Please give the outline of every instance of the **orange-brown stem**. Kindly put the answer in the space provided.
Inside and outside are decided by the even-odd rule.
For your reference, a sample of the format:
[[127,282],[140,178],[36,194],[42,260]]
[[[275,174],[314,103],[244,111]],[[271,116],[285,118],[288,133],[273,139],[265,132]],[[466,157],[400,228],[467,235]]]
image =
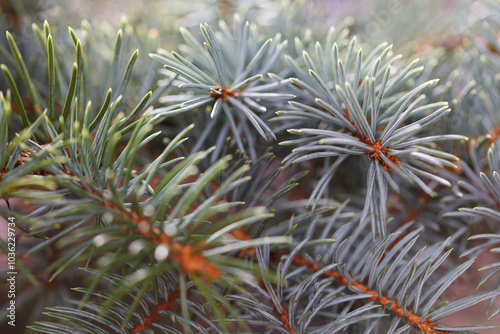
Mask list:
[[[415,314],[412,310],[408,311],[406,315],[402,307],[397,304],[397,300],[392,300],[385,296],[379,296],[377,292],[368,288],[367,286],[354,280],[350,282],[338,272],[333,270],[329,270],[323,274],[333,278],[342,285],[346,285],[350,284],[359,289],[365,294],[372,295],[369,299],[381,305],[384,309],[388,309],[393,312],[397,316],[406,319],[411,325],[422,333],[427,334],[449,334],[449,331],[436,330],[434,327],[439,324],[431,322],[427,319],[422,321],[421,317]],[[304,266],[313,272],[321,271],[321,268],[316,263],[311,263],[304,258],[297,256],[293,258],[293,263],[299,266]]]
[[150,327],[152,324],[157,322],[160,316],[160,311],[164,311],[170,309],[178,298],[180,298],[180,291],[178,290],[171,294],[168,300],[158,305],[155,309],[151,311],[151,314],[144,319],[144,323],[139,325],[134,328],[131,334],[136,334]]
[[400,163],[397,157],[389,154],[389,147],[382,147],[381,141],[377,140],[373,143],[368,137],[364,137],[360,132],[358,128],[355,123],[351,121],[348,112],[344,108],[344,115],[349,122],[355,127],[356,131],[351,133],[355,136],[362,142],[366,144],[372,148],[371,150],[366,152],[370,158],[376,160],[383,166],[384,170],[394,172],[393,168],[384,161],[381,156],[383,155],[396,166],[400,166]]
[[223,90],[221,87],[218,87],[218,91],[222,94],[218,94],[214,92],[210,92],[210,96],[216,100],[219,99],[223,99],[221,100],[226,101],[228,97],[232,97],[236,98],[238,93],[241,91],[239,90],[238,90],[235,92],[232,91],[231,88],[230,88],[226,86]]
[[[141,218],[138,213],[128,209],[124,210],[113,203],[108,202],[106,199],[102,198],[102,206],[122,213],[121,216],[124,220],[130,221],[137,225],[135,232],[149,239],[157,245],[165,245],[169,250],[171,254],[168,256],[180,265],[181,270],[186,274],[191,275],[197,275],[206,280],[211,281],[220,278],[221,274],[218,267],[210,263],[198,252],[194,251],[194,245],[183,245],[170,239],[163,231],[156,227],[152,227],[147,220]],[[30,157],[29,152],[22,152],[15,165],[22,165],[25,159]],[[83,183],[65,168],[63,166],[63,173],[69,176],[75,177],[77,183],[83,187]],[[91,192],[95,197],[102,197],[96,192]],[[3,175],[3,171],[0,171],[0,180]],[[39,171],[38,174],[45,173],[44,171]]]
[[[346,286],[350,284],[359,289],[365,294],[372,295],[369,299],[381,305],[384,309],[388,309],[393,312],[396,316],[406,319],[412,326],[424,334],[449,334],[448,331],[437,330],[433,328],[439,324],[431,322],[427,319],[421,321],[421,317],[416,314],[413,310],[408,311],[406,315],[402,307],[397,304],[397,300],[392,300],[385,296],[379,296],[377,291],[369,289],[367,286],[354,280],[350,283],[347,278],[343,277],[339,272],[333,270],[329,270],[322,275],[333,278],[339,283]],[[298,266],[306,267],[313,272],[317,272],[322,269],[316,264],[310,262],[306,259],[297,255],[293,258],[293,263]],[[279,313],[275,305],[273,304],[275,312],[279,315],[285,329],[286,329],[290,332],[288,320],[288,314],[286,314],[286,322],[283,318],[285,313],[281,314]],[[289,254],[286,252],[279,252],[272,254],[272,259],[278,259],[285,255]],[[251,237],[242,230],[237,235],[246,239]],[[283,310],[287,309],[282,304]]]
[[[188,275],[196,275],[208,281],[212,281],[221,277],[220,269],[205,259],[199,252],[195,251],[195,245],[184,245],[178,242],[171,240],[161,229],[151,226],[145,219],[140,219],[135,212],[131,212],[130,216],[125,213],[121,214],[123,218],[131,221],[138,226],[134,231],[150,240],[157,245],[164,245],[169,249],[170,253],[169,257],[179,264],[182,271]],[[104,202],[103,205],[116,210],[117,208],[112,204]]]
[[[284,305],[283,303],[280,304],[283,311],[283,312],[280,313],[276,305],[272,301],[272,306],[275,313],[278,317],[278,319],[282,322],[282,326],[288,333],[293,334],[294,334],[293,330],[291,329],[290,324],[288,318],[288,310]],[[268,291],[268,293],[271,293],[265,285],[261,281],[260,285],[262,288]],[[272,286],[271,289],[273,289]]]
[[[23,149],[19,155],[13,168],[17,167],[21,167],[20,166],[25,163],[26,159],[31,158],[31,153],[24,150]],[[43,170],[40,170],[33,172],[32,175],[48,175],[46,174],[48,173]],[[1,169],[0,172],[0,183],[5,173],[6,175],[9,171],[5,169]]]
[[490,139],[488,140],[488,144],[490,145],[494,143],[500,136],[500,123],[497,127],[488,133],[490,135]]

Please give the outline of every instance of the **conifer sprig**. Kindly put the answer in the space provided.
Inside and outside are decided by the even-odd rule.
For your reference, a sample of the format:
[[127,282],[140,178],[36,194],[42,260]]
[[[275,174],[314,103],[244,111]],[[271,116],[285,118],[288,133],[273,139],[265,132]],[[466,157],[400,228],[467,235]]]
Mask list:
[[[249,153],[253,161],[257,159],[256,152],[253,143],[254,128],[261,137],[267,140],[271,138],[276,139],[275,134],[261,114],[281,100],[292,99],[293,95],[279,91],[279,88],[288,84],[290,79],[278,80],[269,72],[279,71],[279,58],[287,42],[280,42],[280,36],[265,40],[255,26],[236,17],[234,32],[222,21],[219,25],[220,30],[216,35],[207,24],[200,26],[205,41],[203,45],[186,29],[181,30],[187,45],[183,48],[187,51],[185,56],[160,50],[158,54],[152,54],[152,57],[166,63],[165,68],[173,72],[182,79],[180,87],[188,93],[186,101],[154,110],[156,115],[168,116],[196,109],[203,113],[209,111],[210,117],[206,119],[206,125],[199,137],[198,141],[194,146],[195,150],[201,147],[211,131],[222,126],[222,130],[216,141],[220,145],[230,131],[240,151]],[[241,140],[241,133],[245,133],[246,139]],[[259,43],[258,50],[255,43]]]
[[[394,54],[393,47],[351,20],[336,29],[327,27],[308,3],[283,1],[267,15],[262,6],[270,1],[245,1],[252,11],[215,23],[217,13],[229,13],[243,2],[215,2],[203,7],[215,10],[203,20],[199,37],[189,29],[171,32],[169,23],[149,30],[156,14],[122,21],[116,31],[87,21],[61,39],[59,24],[32,25],[33,38],[25,38],[26,29],[13,29],[0,48],[3,78],[0,82],[0,195],[5,201],[0,214],[16,222],[17,315],[33,308],[30,331],[46,333],[335,333],[343,330],[355,333],[463,333],[495,327],[483,325],[449,326],[448,316],[489,300],[488,315],[500,313],[493,306],[500,291],[485,286],[497,279],[500,266],[494,259],[481,270],[490,272],[475,282],[471,264],[486,250],[498,252],[498,202],[500,194],[498,140],[498,48],[499,6],[486,0],[488,15],[461,25],[450,45],[421,39],[415,49],[405,40],[404,56]],[[482,289],[453,300],[454,282],[464,278]],[[8,241],[0,241],[0,249],[8,255],[12,248]],[[170,43],[162,37],[182,38],[185,44]],[[189,27],[196,18],[190,15],[181,21]],[[427,54],[421,46],[440,45]],[[8,313],[3,305],[0,320]],[[349,28],[363,35],[355,38]],[[406,28],[417,29],[415,22]]]
[[[288,129],[290,133],[303,137],[282,142],[281,144],[299,146],[284,160],[296,163],[317,158],[334,158],[335,162],[326,168],[308,203],[314,208],[324,192],[326,187],[347,156],[362,155],[369,158],[366,179],[366,194],[363,217],[370,216],[373,232],[384,235],[387,216],[386,204],[389,187],[398,192],[400,187],[391,174],[395,174],[416,184],[432,197],[437,195],[421,178],[429,179],[451,187],[450,182],[437,175],[435,170],[445,167],[455,168],[456,156],[428,147],[437,141],[448,140],[464,140],[468,138],[460,135],[447,135],[420,137],[415,136],[437,121],[450,111],[447,103],[423,104],[425,100],[424,92],[435,85],[437,81],[429,81],[408,91],[395,94],[392,90],[422,70],[414,69],[416,61],[404,68],[393,65],[399,57],[387,58],[391,48],[381,45],[364,59],[361,48],[354,60],[355,39],[344,49],[345,58],[341,59],[339,48],[335,43],[331,49],[332,56],[324,58],[321,44],[316,44],[314,61],[307,51],[303,51],[303,69],[298,75],[304,78],[291,81],[308,93],[315,102],[315,106],[298,102],[290,102],[293,110],[277,112],[289,119],[309,119],[314,122],[315,128]],[[294,68],[301,69],[294,59],[287,58]],[[305,78],[305,71],[309,72],[310,78]]]

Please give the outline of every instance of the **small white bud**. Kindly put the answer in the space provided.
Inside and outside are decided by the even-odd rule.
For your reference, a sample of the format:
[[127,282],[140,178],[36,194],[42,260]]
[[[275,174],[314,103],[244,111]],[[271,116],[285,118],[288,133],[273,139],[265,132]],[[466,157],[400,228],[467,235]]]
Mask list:
[[100,268],[105,267],[110,264],[113,260],[113,256],[111,255],[105,255],[101,257],[97,260],[97,266],[102,267]]
[[162,245],[157,246],[155,250],[154,256],[157,261],[161,261],[166,259],[168,256],[169,252],[169,248],[165,245],[161,244]]
[[177,228],[175,224],[171,223],[166,223],[168,224],[165,224],[163,229],[165,234],[170,237],[172,237],[176,235],[177,233]]
[[102,246],[107,242],[108,238],[105,234],[102,234],[98,235],[93,238],[93,242],[97,247],[101,247]]
[[113,220],[113,214],[110,212],[105,212],[102,217],[103,220],[105,224],[110,224]]
[[128,285],[132,285],[140,281],[146,277],[148,273],[148,270],[142,268],[134,272],[125,278],[125,284]]
[[[109,189],[105,189],[103,192],[103,198],[106,200],[111,200],[112,198],[112,194],[110,190]],[[110,169],[108,169],[107,171],[106,169],[106,174],[107,178],[112,178],[114,174],[114,171]]]
[[139,240],[135,240],[131,243],[130,244],[128,248],[129,252],[133,254],[137,254],[146,247],[146,243],[142,240],[138,239]]
[[143,210],[143,212],[146,217],[150,217],[154,215],[155,213],[155,207],[152,205],[146,205]]
[[191,175],[196,175],[199,171],[198,167],[193,165],[192,165],[188,167],[188,173]]

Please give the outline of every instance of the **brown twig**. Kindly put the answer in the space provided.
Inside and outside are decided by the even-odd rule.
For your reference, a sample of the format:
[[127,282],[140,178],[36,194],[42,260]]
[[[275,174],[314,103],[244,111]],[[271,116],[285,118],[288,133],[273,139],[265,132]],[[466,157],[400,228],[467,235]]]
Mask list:
[[[381,305],[384,309],[388,309],[393,312],[397,316],[406,319],[411,325],[422,333],[427,334],[449,334],[449,331],[436,330],[434,327],[439,324],[431,322],[427,319],[422,321],[421,317],[416,314],[411,310],[407,311],[406,315],[402,307],[397,304],[397,300],[392,300],[385,296],[379,296],[377,292],[368,288],[367,286],[354,280],[351,282],[346,278],[342,276],[339,272],[333,270],[329,270],[324,273],[325,276],[331,277],[341,284],[346,286],[350,284],[360,290],[365,294],[372,295],[369,299]],[[293,263],[299,266],[304,266],[313,272],[321,271],[321,268],[316,263],[311,263],[303,257],[295,256],[293,260]]]
[[[128,210],[124,213],[118,206],[103,199],[102,207],[103,206],[116,211],[122,211],[122,218],[132,222],[138,227],[132,231],[141,235],[156,244],[166,246],[170,252],[169,257],[179,264],[180,268],[185,274],[192,275],[197,275],[207,280],[212,281],[221,277],[220,269],[206,260],[196,249],[195,245],[184,245],[178,242],[174,241],[160,229],[150,225],[148,221],[140,217],[136,212]],[[93,194],[97,196],[98,194]]]
[[[397,304],[397,300],[392,300],[386,296],[379,296],[378,292],[369,288],[365,285],[355,280],[351,282],[337,271],[331,270],[327,270],[323,275],[334,278],[339,283],[346,286],[350,284],[360,290],[365,294],[372,295],[369,299],[381,305],[384,309],[388,309],[393,312],[396,316],[406,319],[412,326],[424,334],[449,334],[449,331],[436,330],[434,327],[439,324],[431,322],[427,319],[424,320],[413,311],[411,310],[405,313],[402,307]],[[296,266],[306,267],[313,272],[317,272],[322,269],[317,264],[309,262],[308,260],[303,257],[296,255],[292,261]],[[273,303],[274,312],[280,317],[280,319],[283,323],[283,327],[291,333],[288,320],[288,313],[285,307],[282,305],[284,312],[280,314]],[[272,258],[278,259],[290,253],[285,252],[279,252],[272,254]],[[243,235],[246,239],[251,237],[242,230],[238,232],[238,237]]]
[[[178,263],[182,271],[189,275],[197,275],[204,279],[211,281],[220,278],[221,274],[218,267],[210,263],[197,251],[195,245],[184,245],[178,242],[172,240],[160,229],[151,225],[148,221],[140,217],[138,213],[126,208],[122,208],[113,203],[109,202],[96,191],[89,192],[94,196],[101,198],[102,201],[101,206],[105,207],[114,211],[120,212],[123,219],[134,223],[138,227],[133,231],[149,239],[156,244],[166,246],[170,252],[169,257]],[[31,157],[30,153],[23,151],[19,156],[15,166],[19,166],[23,164],[27,158]],[[63,166],[62,172],[67,175],[74,178],[77,183],[85,189],[83,182],[79,180],[76,176],[70,172]],[[32,173],[36,175],[45,175],[48,173],[42,170]],[[2,177],[7,171],[0,170],[0,182]]]
[[488,144],[490,145],[494,143],[499,137],[500,139],[500,124],[498,124],[495,129],[494,129],[489,132],[488,131],[488,135],[490,135],[490,137],[488,140]]
[[[282,302],[280,305],[282,309],[282,312],[279,311],[277,306],[272,300],[272,306],[274,311],[278,318],[282,323],[282,327],[290,334],[294,334],[293,330],[291,329],[288,317],[288,310]],[[261,282],[260,286],[264,289],[270,294],[271,294],[271,292],[266,285]],[[273,291],[274,294],[274,290],[271,285],[270,287]]]
[[348,112],[344,108],[344,115],[347,120],[355,127],[356,131],[351,133],[358,138],[362,142],[366,144],[372,148],[372,150],[366,152],[372,160],[376,160],[383,166],[384,170],[394,172],[393,168],[386,163],[382,158],[382,154],[384,156],[396,166],[400,166],[400,163],[397,157],[388,153],[390,148],[386,147],[382,147],[381,141],[379,140],[372,142],[368,137],[364,137],[360,132],[356,124],[350,120]]
[[238,94],[241,90],[236,90],[238,91],[234,92],[230,88],[226,86],[223,90],[221,87],[218,87],[218,92],[219,90],[220,94],[218,94],[212,91],[211,93],[210,91],[210,96],[216,100],[219,99],[223,99],[221,100],[226,101],[228,97],[231,97],[236,98]]
[[168,300],[158,305],[155,309],[151,311],[151,314],[144,319],[144,323],[139,325],[134,328],[131,334],[136,334],[143,330],[149,328],[152,324],[157,322],[160,316],[160,311],[164,311],[170,309],[178,298],[180,298],[180,292],[181,291],[177,290],[171,294]]

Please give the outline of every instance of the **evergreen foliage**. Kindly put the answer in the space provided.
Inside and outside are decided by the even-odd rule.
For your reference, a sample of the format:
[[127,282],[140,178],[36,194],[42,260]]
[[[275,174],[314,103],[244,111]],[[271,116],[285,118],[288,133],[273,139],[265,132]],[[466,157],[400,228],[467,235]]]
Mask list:
[[[176,16],[192,27],[180,28],[152,21],[156,26],[147,31],[143,22],[123,19],[117,32],[105,26],[84,21],[80,27],[67,29],[62,22],[37,24],[37,7],[2,1],[6,38],[0,46],[3,77],[0,83],[0,195],[4,201],[0,213],[6,222],[15,222],[16,318],[18,333],[315,333],[468,333],[497,327],[485,324],[449,326],[446,317],[475,305],[493,318],[500,310],[495,304],[500,291],[498,259],[480,269],[490,272],[476,283],[478,290],[460,298],[451,298],[454,282],[469,276],[475,259],[486,252],[500,253],[500,118],[500,4],[496,1],[481,1],[466,5],[488,14],[453,23],[452,45],[430,41],[425,52],[385,31],[355,35],[370,24],[345,19],[336,28],[325,25],[314,1],[208,1],[188,16],[189,0]],[[424,25],[426,16],[419,13],[407,27],[411,37]],[[7,305],[0,308],[0,320],[9,331]],[[12,254],[12,241],[0,239],[1,251]],[[157,36],[170,36],[172,43],[168,48]],[[13,269],[2,267],[3,283]],[[401,9],[393,26],[403,25]],[[400,45],[388,45],[392,36]],[[193,25],[203,12],[207,17]]]

